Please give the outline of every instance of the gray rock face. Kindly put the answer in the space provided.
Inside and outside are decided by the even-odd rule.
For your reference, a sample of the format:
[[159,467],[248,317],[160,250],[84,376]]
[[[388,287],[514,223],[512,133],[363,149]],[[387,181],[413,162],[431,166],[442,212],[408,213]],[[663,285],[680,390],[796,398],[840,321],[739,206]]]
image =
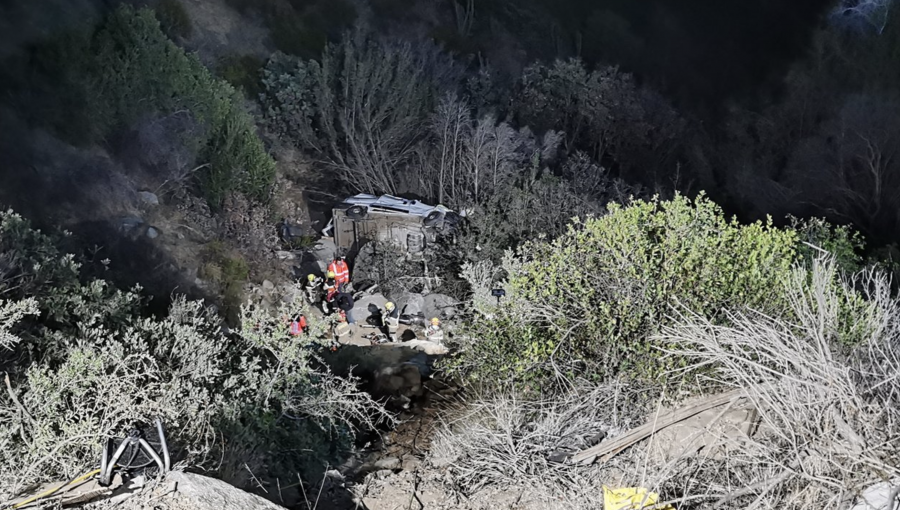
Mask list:
[[[167,510],[284,510],[284,508],[258,496],[241,490],[223,481],[196,474],[175,471],[168,473],[160,485],[154,490],[149,487],[123,488],[114,492],[110,497],[97,499],[83,507],[92,510]],[[149,499],[153,504],[147,504]]]
[[420,294],[410,294],[399,304],[401,307],[401,313],[411,315],[424,314],[426,310],[426,298]]
[[456,306],[459,302],[450,296],[441,294],[430,294],[424,297],[424,314],[427,320],[434,317],[444,320],[452,319],[457,314]]
[[152,206],[159,206],[159,200],[157,195],[151,192],[147,191],[142,191],[137,194],[142,203]]
[[365,323],[366,319],[373,314],[375,310],[382,309],[387,300],[382,294],[373,294],[371,295],[362,297],[354,302],[354,306],[352,312],[354,319],[359,323]]
[[393,457],[388,457],[379,460],[373,464],[376,470],[393,470],[401,468],[401,462],[399,458]]
[[401,469],[405,471],[414,471],[419,468],[422,464],[421,460],[411,455],[405,455],[401,462]]
[[284,508],[260,497],[238,489],[222,481],[194,474],[179,472],[173,472],[168,475],[167,480],[172,480],[177,483],[176,492],[174,498],[187,503],[193,510],[240,510],[247,509],[270,510],[280,510]]
[[143,219],[135,216],[127,216],[120,219],[119,226],[121,231],[126,232],[130,232],[144,224]]

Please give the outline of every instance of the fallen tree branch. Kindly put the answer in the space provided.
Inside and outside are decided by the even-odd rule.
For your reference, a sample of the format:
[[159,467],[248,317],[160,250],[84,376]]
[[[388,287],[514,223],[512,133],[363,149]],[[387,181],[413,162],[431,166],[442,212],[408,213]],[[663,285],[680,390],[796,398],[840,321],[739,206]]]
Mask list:
[[600,461],[605,462],[612,457],[638,442],[651,436],[657,432],[674,424],[685,420],[700,413],[727,403],[736,397],[741,396],[741,390],[734,390],[711,398],[704,401],[675,411],[663,417],[654,420],[632,430],[613,441],[600,444],[577,453],[571,457],[572,463],[591,464],[599,457],[603,457]]

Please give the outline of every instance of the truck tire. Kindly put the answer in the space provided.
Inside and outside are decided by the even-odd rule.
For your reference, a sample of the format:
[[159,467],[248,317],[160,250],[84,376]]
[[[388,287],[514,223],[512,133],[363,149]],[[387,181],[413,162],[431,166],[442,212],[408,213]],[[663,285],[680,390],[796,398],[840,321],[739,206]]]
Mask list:
[[359,205],[355,205],[350,207],[345,211],[347,216],[352,219],[363,219],[367,214],[367,208],[363,206]]

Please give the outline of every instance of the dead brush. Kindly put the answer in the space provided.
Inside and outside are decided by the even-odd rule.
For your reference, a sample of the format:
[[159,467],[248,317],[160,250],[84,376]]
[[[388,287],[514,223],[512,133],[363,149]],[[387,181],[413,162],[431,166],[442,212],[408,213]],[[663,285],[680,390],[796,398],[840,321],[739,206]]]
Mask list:
[[523,501],[538,502],[549,508],[595,508],[602,499],[602,487],[645,487],[681,510],[719,508],[820,510],[824,508],[849,509],[864,488],[900,475],[898,450],[900,437],[900,306],[891,293],[889,277],[874,270],[843,280],[832,260],[822,259],[811,268],[796,268],[787,284],[792,313],[789,320],[751,312],[728,312],[728,327],[684,310],[676,314],[673,326],[664,328],[655,339],[669,354],[694,360],[685,371],[704,389],[740,388],[759,419],[746,435],[729,435],[709,422],[702,430],[704,448],[670,458],[657,453],[670,447],[655,436],[638,443],[601,464],[577,466],[552,462],[549,457],[560,451],[585,448],[591,435],[606,429],[611,438],[654,417],[645,388],[617,384],[598,386],[575,384],[567,392],[529,400],[503,393],[470,399],[476,403],[445,422],[435,437],[429,461],[435,466],[445,466],[443,485],[472,500],[486,501],[501,492],[518,491]]
[[[842,280],[832,259],[819,259],[810,270],[797,268],[787,286],[794,319],[780,319],[754,313],[728,313],[730,326],[717,326],[707,319],[685,311],[677,316],[677,325],[665,328],[658,339],[671,355],[688,357],[696,361],[688,370],[714,366],[715,383],[743,389],[762,420],[760,430],[740,456],[721,463],[715,471],[696,481],[697,469],[677,469],[659,483],[668,487],[683,486],[685,497],[715,487],[714,509],[727,503],[745,508],[797,509],[848,508],[860,491],[873,484],[899,476],[897,444],[900,440],[898,396],[900,392],[900,331],[897,300],[891,295],[889,277],[871,269],[849,280]],[[840,314],[855,290],[861,292],[865,304],[848,317]],[[850,349],[841,344],[841,333],[848,330],[846,320],[861,341]]]
[[528,493],[528,498],[559,506],[563,500],[566,508],[595,508],[598,495],[602,494],[596,468],[585,469],[563,463],[565,455],[590,446],[604,433],[615,435],[643,420],[644,409],[630,404],[641,399],[635,387],[617,383],[599,386],[580,382],[567,391],[534,399],[519,398],[513,391],[470,399],[474,404],[446,419],[435,435],[429,459],[434,465],[448,467],[446,483],[468,496],[482,491],[519,489]]

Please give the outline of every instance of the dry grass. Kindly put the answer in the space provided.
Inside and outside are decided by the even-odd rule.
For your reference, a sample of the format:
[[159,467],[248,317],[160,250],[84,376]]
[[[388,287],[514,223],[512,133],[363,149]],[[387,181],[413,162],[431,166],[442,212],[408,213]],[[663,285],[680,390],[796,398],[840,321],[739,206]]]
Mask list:
[[598,468],[585,469],[549,459],[554,454],[577,451],[592,445],[591,439],[603,432],[612,436],[640,423],[646,409],[634,403],[648,399],[639,389],[624,384],[594,385],[579,382],[568,391],[538,399],[523,400],[509,392],[473,398],[474,404],[445,422],[435,435],[429,458],[432,465],[448,467],[448,484],[468,497],[484,490],[525,491],[530,499],[567,508],[596,508],[596,500],[602,493]]
[[[751,313],[730,313],[731,327],[716,326],[706,319],[686,312],[679,317],[679,325],[665,329],[660,339],[672,347],[671,354],[691,357],[697,361],[691,369],[713,365],[717,384],[744,389],[763,422],[760,434],[751,439],[743,456],[729,459],[701,481],[706,487],[717,486],[721,504],[732,500],[746,503],[746,508],[813,509],[847,507],[864,487],[899,476],[897,444],[900,440],[898,396],[900,392],[900,328],[897,300],[891,295],[889,278],[872,270],[842,283],[833,262],[819,259],[811,271],[797,268],[788,287],[795,318],[789,321]],[[844,299],[853,288],[861,290],[868,304],[844,320],[840,317]],[[847,331],[847,320],[863,341],[851,350],[840,346],[841,331]]]
[[[695,362],[685,370],[704,388],[719,390],[742,388],[760,423],[743,437],[728,436],[712,426],[703,431],[705,448],[673,458],[652,454],[665,446],[645,440],[601,465],[575,466],[548,461],[551,453],[567,448],[584,449],[587,437],[607,429],[611,438],[653,416],[654,406],[644,389],[622,384],[596,386],[577,384],[562,394],[524,401],[506,393],[477,399],[467,412],[447,422],[436,434],[429,460],[434,466],[445,466],[444,485],[470,499],[506,491],[521,491],[552,508],[595,508],[602,499],[602,486],[642,486],[658,493],[681,510],[696,508],[792,509],[848,509],[862,490],[876,483],[900,476],[900,426],[900,306],[891,293],[889,277],[872,270],[843,282],[831,260],[819,260],[812,269],[797,268],[787,283],[794,317],[789,320],[749,312],[728,314],[728,327],[686,311],[676,315],[675,326],[665,328],[656,339],[673,356],[687,356]],[[846,299],[855,288],[863,297],[847,315]],[[850,330],[859,343],[848,348],[844,334]]]

